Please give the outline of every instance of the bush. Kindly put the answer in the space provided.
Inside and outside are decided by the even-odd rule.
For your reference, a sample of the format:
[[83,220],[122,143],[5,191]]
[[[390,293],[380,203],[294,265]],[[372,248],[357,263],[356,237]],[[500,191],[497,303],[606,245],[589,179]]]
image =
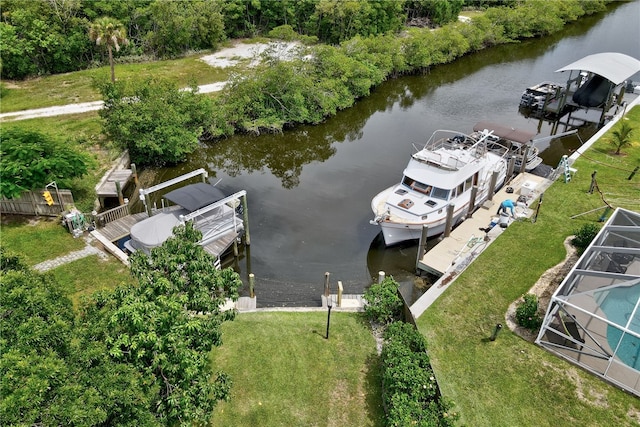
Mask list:
[[578,231],[574,231],[575,237],[571,240],[571,244],[577,249],[578,254],[582,254],[593,240],[599,231],[599,226],[593,223],[587,223],[582,226]]
[[541,324],[541,319],[538,313],[538,297],[534,294],[525,294],[522,302],[516,307],[516,320],[519,325],[530,330],[536,330]]
[[400,319],[403,303],[398,290],[398,283],[392,278],[387,278],[380,283],[376,283],[370,286],[364,293],[364,298],[367,302],[365,306],[365,313],[370,321],[385,325]]
[[385,425],[390,426],[453,426],[459,415],[451,410],[453,406],[451,402],[441,397],[436,379],[426,349],[426,343],[423,336],[416,329],[413,325],[402,322],[393,322],[385,332],[385,343],[382,353],[383,401],[387,415]]

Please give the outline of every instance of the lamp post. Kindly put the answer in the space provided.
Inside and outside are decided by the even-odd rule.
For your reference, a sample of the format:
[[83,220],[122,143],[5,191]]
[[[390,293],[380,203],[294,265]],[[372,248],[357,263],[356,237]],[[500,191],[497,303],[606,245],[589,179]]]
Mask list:
[[331,295],[330,294],[327,298],[328,313],[327,322],[326,339],[328,339],[329,338],[329,334],[330,318],[332,306],[333,304]]

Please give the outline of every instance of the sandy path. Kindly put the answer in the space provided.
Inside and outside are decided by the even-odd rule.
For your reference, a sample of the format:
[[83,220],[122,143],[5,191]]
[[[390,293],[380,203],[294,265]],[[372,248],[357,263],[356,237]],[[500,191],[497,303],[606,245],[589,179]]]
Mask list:
[[[237,65],[241,61],[253,58],[253,61],[249,62],[248,66],[251,66],[259,61],[259,55],[264,52],[267,48],[272,47],[277,54],[283,58],[288,58],[292,54],[299,43],[295,42],[283,43],[284,42],[272,43],[253,43],[249,44],[236,41],[234,45],[228,48],[224,48],[213,54],[209,54],[201,57],[200,59],[213,67],[225,68]],[[100,110],[103,106],[103,101],[89,102],[18,111],[0,114],[0,121],[13,121],[44,117],[81,113]],[[209,93],[222,90],[227,82],[218,82],[199,86],[199,93]]]

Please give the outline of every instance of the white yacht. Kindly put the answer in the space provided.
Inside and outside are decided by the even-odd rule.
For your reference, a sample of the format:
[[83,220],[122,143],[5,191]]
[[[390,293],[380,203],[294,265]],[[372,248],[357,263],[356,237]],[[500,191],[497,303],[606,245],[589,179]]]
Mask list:
[[[448,206],[453,205],[452,225],[461,221],[467,213],[482,204],[488,197],[490,191],[496,192],[506,181],[508,150],[505,146],[502,150],[489,150],[487,144],[492,135],[491,131],[476,132],[473,136],[450,130],[438,130],[432,135],[423,148],[412,155],[404,171],[402,181],[382,191],[373,198],[371,203],[374,219],[370,222],[381,227],[386,246],[409,240],[421,238],[423,226],[427,225],[427,237],[444,233],[447,217]],[[472,187],[477,187],[474,206],[470,206]]]

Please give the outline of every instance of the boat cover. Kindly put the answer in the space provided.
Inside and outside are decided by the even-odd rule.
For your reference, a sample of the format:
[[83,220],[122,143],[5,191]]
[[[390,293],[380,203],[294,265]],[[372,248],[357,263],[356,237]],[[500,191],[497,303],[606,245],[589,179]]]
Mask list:
[[578,88],[571,98],[578,105],[586,107],[599,107],[603,105],[608,98],[613,85],[609,80],[599,75],[594,75],[591,79]]
[[135,242],[134,247],[137,249],[144,249],[148,252],[152,248],[159,246],[173,234],[173,228],[180,224],[180,215],[185,215],[189,213],[186,209],[179,209],[170,211],[158,213],[149,218],[135,224],[131,228],[130,232],[131,240]]
[[225,194],[218,188],[206,183],[194,183],[174,190],[164,195],[164,198],[186,209],[187,211],[192,212],[204,207],[212,204],[224,198]]
[[512,141],[524,144],[529,143],[536,134],[532,132],[503,126],[494,123],[484,122],[478,122],[473,128],[474,132],[479,132],[485,130],[493,131],[493,134],[501,138]]
[[557,72],[570,71],[574,70],[585,71],[597,74],[605,78],[610,81],[615,85],[620,84],[640,71],[640,60],[624,54],[613,52],[607,52],[605,53],[600,53],[587,56],[556,71]]

